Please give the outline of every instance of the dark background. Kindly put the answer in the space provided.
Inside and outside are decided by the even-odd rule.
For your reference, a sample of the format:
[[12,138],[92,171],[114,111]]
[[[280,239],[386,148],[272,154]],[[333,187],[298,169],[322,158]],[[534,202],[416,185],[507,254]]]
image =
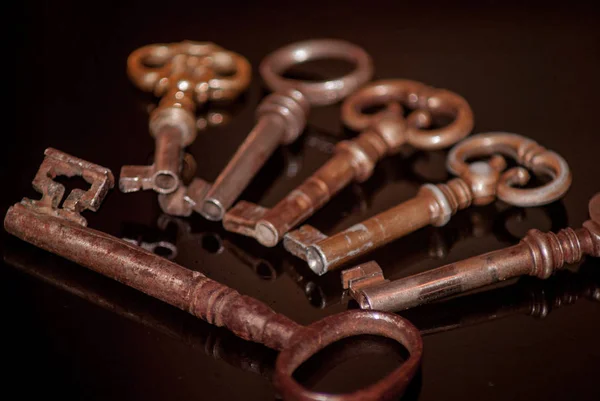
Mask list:
[[[515,243],[529,228],[558,229],[568,224],[578,228],[587,218],[587,200],[600,189],[599,139],[597,128],[600,58],[598,13],[585,3],[479,2],[452,4],[441,2],[211,2],[25,2],[12,18],[17,46],[15,82],[16,90],[16,129],[3,134],[1,211],[25,196],[36,197],[30,185],[46,149],[51,146],[119,172],[121,165],[147,163],[154,147],[147,130],[148,107],[156,100],[132,86],[126,75],[126,58],[131,51],[145,44],[184,40],[212,41],[247,57],[254,68],[253,83],[245,95],[231,105],[215,105],[199,113],[227,112],[230,123],[204,130],[189,149],[198,162],[198,174],[212,181],[252,127],[256,105],[266,93],[256,69],[264,55],[287,43],[308,38],[336,37],[361,45],[373,56],[376,78],[408,78],[449,89],[466,97],[475,112],[476,132],[499,130],[521,133],[560,153],[569,163],[575,180],[564,200],[548,207],[522,210],[500,203],[459,212],[445,228],[426,228],[373,253],[389,277],[400,277]],[[25,399],[36,393],[64,399],[111,400],[270,400],[276,397],[268,379],[275,354],[190,318],[183,313],[3,234],[0,246],[5,262],[0,271],[2,330],[6,337],[5,384]],[[591,297],[599,289],[598,260],[591,260],[546,282],[524,279],[463,300],[404,313],[423,330],[455,329],[426,335],[422,371],[412,384],[405,399],[598,400],[597,370],[600,362],[600,304]],[[117,236],[148,241],[168,240],[178,245],[177,261],[268,303],[276,310],[304,323],[347,308],[347,300],[341,301],[337,274],[317,279],[282,249],[266,250],[194,215],[189,221],[193,235],[178,236],[173,224],[164,232],[156,228],[160,213],[154,193],[121,194],[114,189],[98,214],[87,214],[90,226]],[[444,152],[408,152],[383,160],[368,183],[350,186],[307,222],[327,232],[337,231],[413,196],[421,183],[445,181]],[[276,153],[242,197],[270,207],[327,159],[333,143],[354,134],[342,127],[338,105],[313,110],[307,131],[299,142]],[[373,380],[393,367],[402,354],[389,343],[368,338],[363,341],[348,341],[323,353],[298,372],[300,380],[316,389],[346,391]],[[305,76],[334,76],[348,67],[339,63],[313,63],[292,73]],[[544,319],[530,317],[550,311]]]

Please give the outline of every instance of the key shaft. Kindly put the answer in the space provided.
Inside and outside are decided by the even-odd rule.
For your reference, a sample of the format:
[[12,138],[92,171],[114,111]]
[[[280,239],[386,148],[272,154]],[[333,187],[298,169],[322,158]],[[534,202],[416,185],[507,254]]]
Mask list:
[[[270,210],[246,202],[239,203],[224,216],[223,223],[227,230],[253,237],[264,246],[273,247],[282,240],[285,234],[317,211],[342,189],[352,182],[363,182],[371,176],[376,163],[383,157],[394,153],[407,143],[422,149],[440,149],[454,143],[468,134],[473,126],[472,112],[466,101],[458,95],[444,90],[432,88],[414,81],[397,80],[377,82],[363,88],[347,99],[343,106],[343,118],[347,125],[362,131],[355,139],[340,142],[336,147],[334,156],[299,186]],[[446,127],[428,130],[433,122],[433,115],[449,116],[454,120]],[[366,115],[360,110],[384,102],[386,109],[374,115]],[[403,117],[402,107],[399,103],[415,109],[407,118]]]
[[254,128],[207,192],[199,212],[206,218],[215,221],[221,220],[224,214],[233,204],[279,145],[294,142],[304,129],[310,105],[302,93],[295,90],[289,90],[270,95],[260,104],[257,111],[258,121]]

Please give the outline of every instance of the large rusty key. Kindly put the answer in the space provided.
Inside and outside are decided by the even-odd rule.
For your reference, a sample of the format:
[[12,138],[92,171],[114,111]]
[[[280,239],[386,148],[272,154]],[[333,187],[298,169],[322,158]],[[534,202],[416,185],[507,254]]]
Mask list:
[[159,106],[151,113],[149,128],[155,140],[154,164],[147,166],[124,166],[121,171],[119,186],[122,192],[133,192],[141,190],[151,189],[160,194],[170,194],[178,189],[183,166],[183,150],[195,140],[197,132],[195,114],[196,104],[202,104],[210,100],[233,99],[246,89],[250,82],[251,68],[247,60],[238,54],[226,50],[212,43],[187,41],[179,43],[150,45],[139,48],[130,55],[127,63],[128,73],[132,81],[142,90],[152,92],[161,99]]
[[545,279],[567,264],[577,263],[586,255],[600,258],[600,192],[589,201],[589,218],[580,229],[565,228],[557,233],[543,233],[538,230],[530,230],[519,244],[454,263],[435,269],[394,281],[385,280],[378,265],[374,261],[343,272],[344,285],[363,309],[398,311],[523,275],[528,275]]
[[[40,201],[25,199],[9,208],[4,221],[5,229],[10,233],[38,247],[54,253],[190,313],[214,325],[226,327],[239,337],[281,351],[275,364],[274,383],[283,399],[299,401],[324,401],[393,400],[404,391],[418,369],[422,353],[422,341],[417,328],[399,316],[383,312],[353,310],[330,316],[307,326],[303,326],[276,312],[260,301],[246,296],[199,273],[185,268],[138,246],[99,231],[86,227],[86,220],[79,213],[86,210],[97,210],[108,190],[115,182],[110,170],[49,148],[34,181],[34,188],[43,194]],[[326,346],[341,339],[362,334],[377,335],[393,339],[403,345],[409,353],[407,360],[383,379],[354,393],[340,394],[326,394],[310,391],[298,383],[292,375],[301,364]],[[63,209],[58,207],[66,188],[52,179],[61,175],[83,177],[91,186],[88,191],[74,190],[64,202]]]
[[[336,103],[365,83],[371,78],[373,71],[371,58],[363,49],[351,43],[339,40],[320,39],[294,43],[279,49],[267,56],[261,63],[260,72],[264,80],[271,90],[276,91],[264,99],[257,108],[257,123],[212,185],[198,177],[187,188],[159,200],[165,213],[184,216],[196,211],[209,220],[220,221],[225,213],[234,203],[278,146],[293,143],[304,130],[310,107]],[[280,74],[294,65],[314,59],[328,59],[330,58],[345,60],[355,64],[355,70],[344,76],[323,82],[312,82],[283,78]]]
[[[314,213],[352,181],[362,182],[370,177],[377,161],[387,155],[397,152],[402,145],[409,144],[420,149],[439,149],[447,147],[468,135],[473,126],[473,115],[468,103],[460,96],[449,91],[430,87],[418,82],[403,80],[378,81],[365,87],[349,97],[343,104],[342,118],[347,126],[363,132],[355,139],[337,144],[335,155],[313,175],[270,210],[242,200],[226,214],[223,220],[225,229],[256,238],[263,246],[274,247],[285,234]],[[363,109],[382,104],[386,106],[384,110],[374,114],[364,114]],[[442,117],[453,119],[451,123],[443,128],[430,129]],[[402,105],[414,111],[404,118]]]
[[[542,147],[535,142],[519,135],[506,133],[487,133],[470,137],[457,144],[449,153],[447,163],[449,171],[459,177],[439,185],[425,184],[413,198],[330,237],[326,236],[310,226],[304,226],[286,236],[284,244],[288,251],[307,261],[311,270],[320,275],[340,267],[352,260],[405,235],[430,224],[437,226],[444,226],[456,212],[472,205],[483,205],[491,203],[496,197],[512,205],[521,207],[545,205],[556,200],[566,193],[571,183],[571,175],[568,165],[561,156]],[[528,184],[529,172],[522,167],[514,168],[503,173],[506,167],[506,161],[500,154],[514,158],[519,164],[538,174],[552,177],[550,182],[534,190],[518,189],[513,186]],[[466,164],[467,159],[486,156],[490,160]]]

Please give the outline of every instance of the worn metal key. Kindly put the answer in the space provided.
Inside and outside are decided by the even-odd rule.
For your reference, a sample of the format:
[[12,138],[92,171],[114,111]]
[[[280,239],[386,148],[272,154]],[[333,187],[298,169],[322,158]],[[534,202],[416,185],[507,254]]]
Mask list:
[[[447,147],[468,135],[473,126],[473,115],[468,103],[459,95],[445,90],[432,88],[418,82],[403,80],[378,81],[365,87],[348,98],[343,104],[342,117],[346,125],[363,132],[355,139],[338,143],[334,156],[308,179],[270,210],[248,202],[240,202],[226,214],[223,222],[225,229],[256,238],[263,246],[273,247],[282,239],[283,235],[310,216],[343,188],[353,181],[363,182],[371,176],[376,162],[386,155],[396,153],[402,145],[409,144],[421,149],[438,149]],[[452,122],[444,128],[429,129],[436,118],[442,116],[453,118]],[[386,109],[373,115],[363,114],[362,109],[380,104],[386,105]],[[401,104],[415,110],[406,118],[403,117]]]
[[[182,189],[177,193],[161,199],[161,205],[166,213],[178,215],[189,215],[194,210],[209,220],[220,221],[225,213],[233,204],[279,145],[285,145],[294,142],[303,131],[306,123],[310,107],[335,103],[354,91],[370,79],[373,73],[371,57],[361,48],[351,43],[339,40],[320,39],[294,43],[279,49],[267,56],[260,65],[260,72],[265,82],[274,93],[266,97],[257,108],[257,123],[212,185],[199,178],[194,179],[189,189]],[[316,59],[328,59],[330,58],[346,60],[356,65],[355,70],[344,76],[324,82],[310,82],[283,78],[280,74],[293,65]]]
[[[34,201],[26,198],[8,209],[4,222],[5,229],[10,233],[38,247],[54,253],[172,305],[217,326],[224,326],[240,337],[281,351],[275,365],[274,382],[280,395],[286,400],[321,401],[392,400],[405,390],[418,369],[422,353],[422,340],[417,329],[401,317],[383,312],[353,310],[330,316],[304,327],[274,311],[262,302],[246,296],[199,273],[187,269],[138,246],[99,231],[86,227],[86,220],[79,213],[85,210],[97,210],[108,190],[115,183],[110,170],[49,148],[34,181],[34,188],[42,193],[42,200]],[[341,339],[362,334],[378,335],[390,338],[402,344],[409,353],[407,360],[383,379],[354,393],[340,394],[326,394],[310,391],[299,384],[292,375],[301,364],[326,346]],[[71,176],[79,175],[92,185],[88,191],[75,190],[70,193],[60,210],[59,205],[66,188],[52,179],[61,175]]]
[[133,192],[141,190],[151,189],[161,194],[168,194],[177,190],[180,185],[180,176],[183,165],[183,150],[195,140],[197,132],[195,114],[196,104],[202,104],[210,100],[233,99],[246,89],[250,81],[251,69],[249,62],[243,57],[211,43],[186,41],[179,43],[150,45],[139,48],[130,55],[127,63],[128,73],[132,81],[142,90],[152,92],[161,99],[159,106],[151,113],[149,128],[155,140],[154,164],[147,166],[124,166],[121,171],[119,186],[122,192]]
[[[577,263],[586,255],[600,258],[600,192],[589,201],[590,220],[584,223],[582,228],[577,229],[567,228],[555,233],[543,233],[538,230],[530,230],[520,243],[513,246],[474,257],[392,282],[385,280],[378,265],[373,262],[347,270],[343,274],[344,285],[363,309],[370,309],[394,311],[405,309],[523,275],[530,275],[544,280],[567,264]],[[367,283],[362,281],[364,271],[368,271],[371,278]],[[379,276],[377,280],[371,279],[375,275]]]
[[[489,204],[497,197],[509,204],[522,207],[546,205],[562,197],[570,187],[571,177],[569,167],[561,156],[542,147],[532,140],[515,134],[503,133],[487,133],[470,137],[455,146],[449,153],[447,163],[449,171],[459,177],[440,185],[424,184],[415,197],[332,236],[328,237],[310,226],[304,226],[286,236],[284,243],[287,250],[299,257],[306,260],[311,270],[320,275],[340,267],[350,261],[390,242],[430,224],[437,226],[444,226],[457,211],[467,208],[472,204],[479,205]],[[520,164],[541,175],[549,175],[553,180],[536,190],[518,189],[513,186],[528,184],[529,172],[522,167],[511,169],[502,174],[506,167],[506,161],[500,154],[512,157]],[[487,161],[480,161],[467,165],[465,161],[471,157],[492,157]]]

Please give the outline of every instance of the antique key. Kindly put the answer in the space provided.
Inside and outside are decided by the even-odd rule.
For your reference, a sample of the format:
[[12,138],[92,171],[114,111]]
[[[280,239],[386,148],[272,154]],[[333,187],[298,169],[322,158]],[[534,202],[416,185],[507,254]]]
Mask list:
[[[422,149],[439,149],[449,146],[467,135],[473,127],[473,116],[468,103],[461,97],[449,91],[432,88],[418,82],[402,80],[378,81],[365,87],[349,97],[343,104],[342,117],[346,125],[363,132],[355,139],[338,143],[334,156],[313,175],[270,210],[248,202],[241,201],[225,215],[223,222],[225,229],[256,238],[263,246],[273,247],[281,240],[283,235],[310,216],[343,188],[354,180],[360,182],[369,178],[376,162],[384,156],[398,151],[401,145],[409,144]],[[447,127],[429,130],[434,118],[441,116],[450,117],[454,119]],[[384,103],[387,109],[373,115],[363,114],[362,109]],[[405,120],[400,103],[415,110]]]
[[[262,302],[246,296],[197,272],[189,270],[138,246],[99,231],[86,227],[87,222],[79,213],[86,210],[97,210],[107,192],[115,182],[110,170],[52,149],[47,149],[45,158],[33,182],[34,188],[43,195],[40,201],[25,199],[9,208],[4,221],[5,230],[15,236],[40,248],[54,253],[172,305],[217,326],[226,327],[239,337],[281,351],[275,364],[274,383],[284,400],[395,400],[405,389],[417,371],[422,353],[422,341],[417,328],[399,316],[383,312],[352,310],[330,316],[304,327],[274,311]],[[299,384],[291,375],[301,364],[326,346],[341,339],[363,334],[377,335],[390,338],[402,344],[409,353],[407,360],[387,376],[376,383],[352,393],[331,395],[310,391]],[[82,176],[91,186],[88,191],[73,189],[59,209],[65,187],[52,179],[60,175],[69,176]]]
[[[487,133],[469,137],[458,144],[449,152],[447,164],[449,171],[459,177],[440,185],[424,184],[415,197],[330,237],[326,236],[311,226],[304,226],[286,236],[284,245],[288,251],[307,261],[310,268],[319,275],[338,268],[350,261],[390,242],[427,225],[444,226],[457,211],[467,208],[472,204],[479,205],[489,204],[497,197],[509,204],[524,207],[548,204],[562,197],[570,187],[571,177],[569,167],[561,156],[542,147],[532,140],[515,134],[501,133]],[[520,164],[541,175],[550,175],[552,181],[535,190],[515,189],[514,185],[525,185],[529,180],[529,173],[522,167],[511,169],[502,174],[506,167],[506,161],[500,154],[512,157]],[[466,164],[466,159],[483,156],[492,157],[486,162],[482,161]]]
[[409,308],[436,300],[523,275],[528,275],[545,279],[566,265],[578,262],[586,255],[600,258],[600,192],[589,201],[590,219],[579,229],[566,228],[556,233],[543,233],[538,230],[530,230],[520,243],[513,246],[474,257],[392,282],[385,280],[378,265],[374,261],[345,271],[342,276],[344,286],[363,309],[390,310],[396,311]]
[[[351,43],[339,40],[322,39],[294,43],[279,49],[266,57],[261,64],[260,71],[265,82],[274,93],[266,97],[257,108],[257,123],[212,185],[196,177],[187,190],[182,188],[180,192],[161,199],[161,206],[166,213],[178,215],[190,215],[193,209],[209,220],[220,221],[225,213],[233,204],[278,146],[293,143],[304,130],[310,107],[335,103],[354,91],[370,79],[373,73],[371,57],[361,48]],[[279,75],[293,65],[314,59],[337,58],[355,63],[356,67],[354,71],[342,77],[324,82],[308,82],[284,78]]]
[[155,140],[155,148],[154,163],[149,166],[124,166],[121,171],[119,186],[122,192],[133,192],[141,190],[151,189],[160,194],[168,194],[177,190],[180,185],[180,176],[183,165],[183,150],[195,140],[197,132],[195,114],[196,104],[202,104],[210,100],[218,100],[233,99],[246,89],[250,82],[251,68],[247,60],[238,54],[228,51],[212,43],[187,41],[179,43],[150,45],[139,48],[130,55],[127,63],[128,73],[132,81],[142,90],[152,92],[161,99],[158,107],[151,113],[149,128]]

